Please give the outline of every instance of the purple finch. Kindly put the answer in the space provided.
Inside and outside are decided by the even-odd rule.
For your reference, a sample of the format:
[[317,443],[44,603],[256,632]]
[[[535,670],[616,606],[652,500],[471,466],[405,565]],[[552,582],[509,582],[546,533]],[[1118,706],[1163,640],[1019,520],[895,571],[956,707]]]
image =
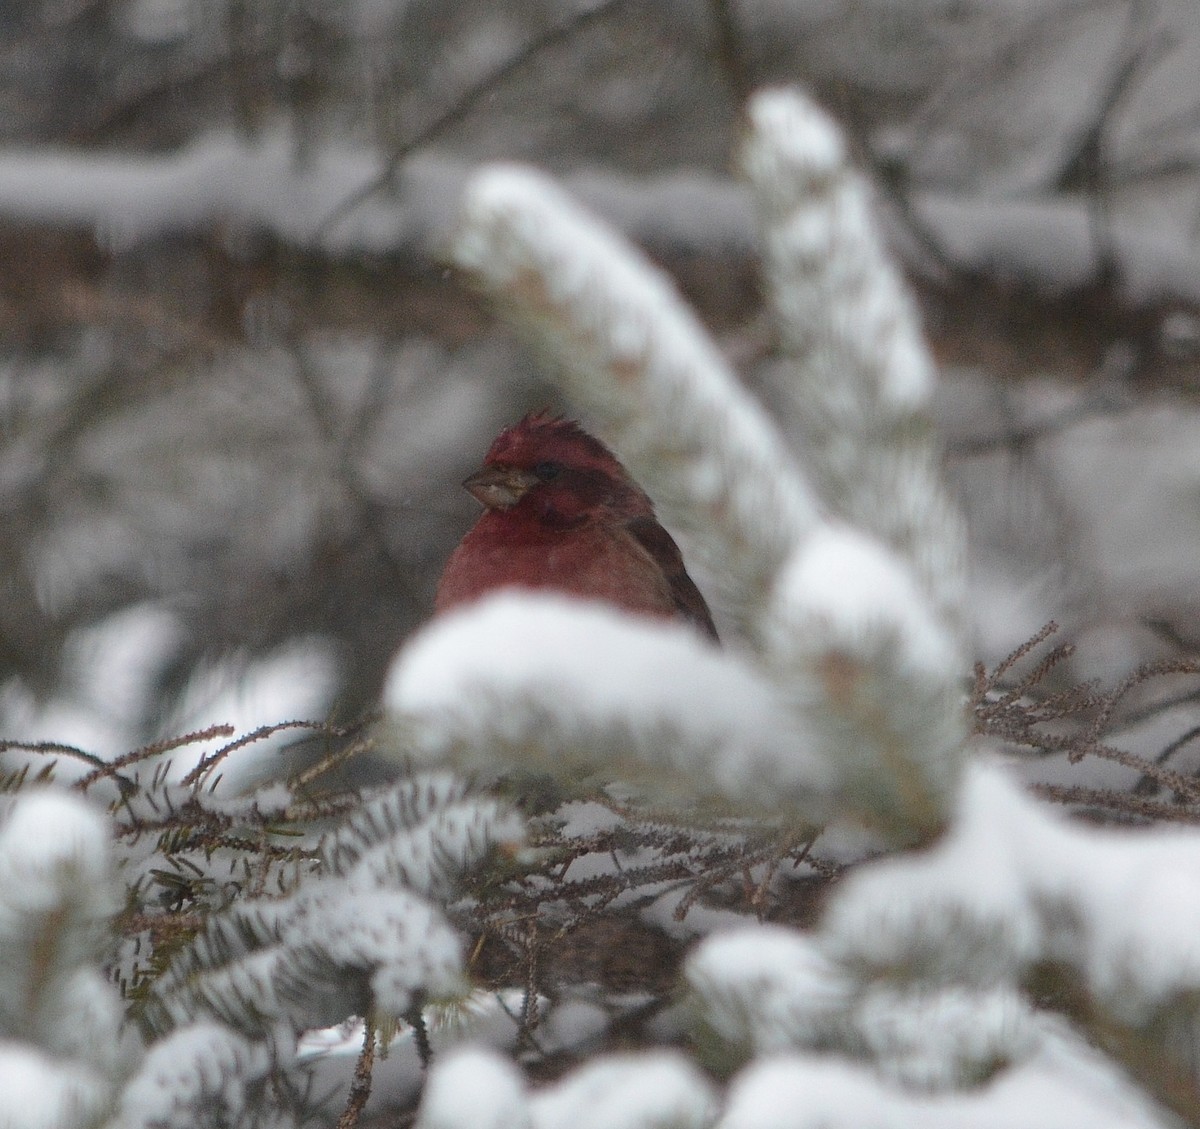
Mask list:
[[554,418],[543,412],[531,414],[500,433],[485,456],[483,468],[465,480],[463,487],[487,508],[447,561],[435,598],[438,613],[505,587],[543,589],[607,602],[634,613],[685,620],[716,641],[717,634],[706,602],[686,571],[678,545],[656,519],[653,504],[609,449],[573,421]]

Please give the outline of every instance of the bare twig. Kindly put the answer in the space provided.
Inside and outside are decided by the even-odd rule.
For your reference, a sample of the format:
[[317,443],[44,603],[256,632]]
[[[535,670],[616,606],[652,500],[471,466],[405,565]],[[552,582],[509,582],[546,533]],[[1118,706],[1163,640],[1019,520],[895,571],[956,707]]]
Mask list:
[[99,779],[114,776],[124,767],[155,758],[175,749],[212,740],[216,738],[231,736],[235,731],[232,725],[226,723],[213,725],[204,729],[150,743],[121,756],[90,773],[74,785],[79,791],[85,791]]
[[371,1023],[367,1020],[364,1024],[364,1039],[362,1049],[358,1057],[346,1105],[336,1124],[336,1129],[355,1129],[370,1096],[372,1084],[373,1067],[376,1050],[376,1032]]

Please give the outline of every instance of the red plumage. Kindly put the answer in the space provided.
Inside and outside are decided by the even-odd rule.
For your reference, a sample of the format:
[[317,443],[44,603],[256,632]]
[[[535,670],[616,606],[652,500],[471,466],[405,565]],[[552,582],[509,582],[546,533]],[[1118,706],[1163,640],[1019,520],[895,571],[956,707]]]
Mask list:
[[608,602],[634,613],[687,620],[714,640],[718,637],[706,602],[686,571],[678,546],[656,519],[652,502],[605,445],[583,430],[577,423],[534,412],[500,433],[485,456],[483,468],[462,485],[487,508],[447,561],[434,602],[438,613],[504,587],[547,589]]

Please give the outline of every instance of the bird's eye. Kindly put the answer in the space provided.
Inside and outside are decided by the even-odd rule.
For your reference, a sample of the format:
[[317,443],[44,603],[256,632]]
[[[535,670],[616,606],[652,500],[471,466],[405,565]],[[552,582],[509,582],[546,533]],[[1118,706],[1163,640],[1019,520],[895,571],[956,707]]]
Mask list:
[[551,461],[544,461],[537,464],[534,468],[534,472],[537,477],[544,481],[550,481],[558,477],[562,470],[561,464]]

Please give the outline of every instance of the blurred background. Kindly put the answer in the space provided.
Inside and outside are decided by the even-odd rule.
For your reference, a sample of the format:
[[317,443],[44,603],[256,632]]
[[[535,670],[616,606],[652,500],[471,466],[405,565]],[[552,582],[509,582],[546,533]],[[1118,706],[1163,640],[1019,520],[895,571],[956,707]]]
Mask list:
[[501,425],[554,400],[532,358],[439,257],[464,177],[482,160],[517,159],[548,168],[669,270],[748,383],[768,402],[779,378],[759,292],[753,214],[730,166],[746,92],[776,81],[807,86],[839,120],[878,196],[881,224],[915,291],[944,378],[938,401],[949,473],[973,528],[975,649],[992,664],[1053,617],[1080,643],[1070,675],[1116,679],[1143,661],[1196,651],[1200,638],[1200,28],[1194,0],[8,0],[0,15],[0,737],[66,741],[106,755],[183,728],[227,721],[242,728],[295,716],[350,720],[372,707],[391,653],[428,615],[439,568],[476,509],[459,487]]

